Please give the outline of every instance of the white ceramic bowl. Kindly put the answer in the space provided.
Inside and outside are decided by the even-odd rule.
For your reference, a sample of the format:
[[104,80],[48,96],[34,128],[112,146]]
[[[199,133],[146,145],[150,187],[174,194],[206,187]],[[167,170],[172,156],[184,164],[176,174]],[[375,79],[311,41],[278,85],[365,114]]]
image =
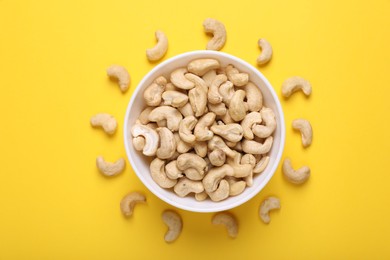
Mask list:
[[[285,128],[283,111],[277,96],[271,85],[268,81],[258,70],[248,63],[236,57],[222,52],[201,50],[203,51],[193,51],[178,55],[167,60],[158,65],[147,74],[138,85],[132,96],[126,112],[124,127],[124,139],[126,152],[134,171],[147,188],[158,197],[169,204],[178,208],[195,212],[216,212],[231,209],[244,203],[259,193],[272,177],[280,161],[284,147],[285,139]],[[269,164],[263,173],[254,177],[253,186],[245,189],[243,193],[234,197],[230,197],[223,201],[219,202],[214,202],[210,200],[198,201],[192,196],[182,198],[178,196],[171,190],[164,189],[157,185],[151,177],[149,169],[149,164],[151,160],[133,148],[132,142],[131,129],[142,110],[146,107],[143,97],[143,93],[146,87],[150,85],[156,77],[163,75],[168,78],[171,72],[175,69],[181,67],[185,67],[191,61],[200,58],[215,58],[224,66],[232,63],[239,71],[248,73],[251,81],[261,89],[263,96],[263,101],[265,105],[273,110],[276,116],[277,126],[274,135],[274,142],[271,151],[269,152],[270,158]]]

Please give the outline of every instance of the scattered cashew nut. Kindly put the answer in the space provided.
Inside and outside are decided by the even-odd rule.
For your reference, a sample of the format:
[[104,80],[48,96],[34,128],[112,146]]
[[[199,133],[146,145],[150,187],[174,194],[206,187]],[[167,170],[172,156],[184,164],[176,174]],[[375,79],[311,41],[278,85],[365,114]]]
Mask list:
[[114,134],[116,130],[117,126],[117,122],[115,118],[111,115],[106,113],[100,113],[91,117],[90,122],[93,127],[102,127],[105,132],[110,135]]
[[106,176],[114,176],[120,174],[125,168],[125,160],[122,158],[119,159],[113,163],[109,162],[106,162],[102,156],[98,156],[96,160],[96,163],[97,167],[102,174]]
[[142,194],[138,192],[131,192],[129,193],[123,197],[120,203],[120,208],[124,216],[128,217],[132,216],[134,208],[137,203],[145,203],[146,201],[146,197]]
[[209,41],[206,47],[207,50],[215,50],[217,51],[221,49],[224,45],[226,41],[226,30],[224,25],[219,21],[211,18],[206,18],[203,23],[204,28],[204,32],[213,34],[213,38]]
[[162,214],[162,219],[164,223],[168,226],[168,230],[165,235],[164,238],[167,243],[170,243],[174,241],[178,238],[181,233],[183,225],[181,216],[176,212],[172,210],[165,210]]
[[260,38],[258,41],[258,46],[259,46],[261,50],[261,54],[258,56],[257,60],[257,64],[260,65],[266,64],[271,59],[273,51],[272,48],[271,44],[265,39],[264,38]]
[[229,237],[234,238],[236,238],[238,234],[238,222],[235,217],[231,213],[227,212],[218,212],[220,213],[216,213],[212,218],[212,224],[215,225],[223,225],[225,226],[228,233]]
[[294,92],[300,90],[302,90],[305,95],[308,96],[312,93],[312,88],[310,82],[303,78],[298,76],[294,76],[294,77],[289,78],[283,82],[282,87],[282,95],[287,98],[288,97]]
[[278,198],[274,197],[268,197],[261,203],[259,211],[259,215],[263,222],[267,224],[271,221],[270,220],[269,211],[277,209],[280,209],[280,201]]
[[311,145],[313,133],[311,125],[309,121],[305,119],[295,119],[294,121],[293,119],[292,125],[293,129],[298,130],[301,132],[302,143],[305,148]]
[[290,158],[286,158],[283,162],[282,170],[284,175],[289,182],[296,184],[301,184],[305,182],[309,179],[310,175],[310,169],[308,166],[304,166],[298,169],[299,170],[294,170],[292,166]]
[[125,67],[118,65],[111,65],[107,70],[107,75],[110,77],[116,78],[118,81],[119,86],[121,91],[124,92],[129,88],[130,80],[130,76],[128,72]]
[[162,31],[158,30],[155,32],[155,36],[157,40],[157,44],[152,48],[146,50],[146,55],[149,61],[156,61],[160,59],[164,56],[167,51],[168,47],[168,40],[166,36]]

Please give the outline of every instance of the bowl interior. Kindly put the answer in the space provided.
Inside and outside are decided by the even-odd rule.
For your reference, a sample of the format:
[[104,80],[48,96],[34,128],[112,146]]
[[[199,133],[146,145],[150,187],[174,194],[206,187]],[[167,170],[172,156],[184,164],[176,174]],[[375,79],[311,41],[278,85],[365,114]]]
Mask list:
[[[225,53],[213,51],[195,51],[182,54],[169,59],[161,63],[148,73],[139,84],[134,92],[126,112],[124,131],[124,138],[127,155],[134,170],[137,175],[147,188],[164,201],[176,207],[186,210],[197,212],[215,212],[229,209],[240,205],[256,195],[268,182],[273,175],[279,163],[284,146],[285,134],[284,117],[279,100],[268,80],[255,68],[248,63],[236,57]],[[232,63],[239,71],[248,73],[251,81],[259,87],[263,95],[263,102],[265,106],[269,107],[274,111],[277,122],[277,126],[274,135],[274,142],[272,148],[269,153],[270,159],[268,166],[261,175],[255,175],[252,187],[247,187],[243,193],[220,202],[213,202],[210,200],[198,201],[192,196],[182,198],[173,193],[173,191],[162,188],[155,183],[150,174],[149,167],[151,159],[134,149],[132,143],[131,128],[135,123],[139,115],[146,106],[143,97],[143,93],[146,87],[150,85],[155,78],[162,75],[168,78],[170,74],[175,68],[184,67],[191,61],[200,58],[216,58],[224,67]]]

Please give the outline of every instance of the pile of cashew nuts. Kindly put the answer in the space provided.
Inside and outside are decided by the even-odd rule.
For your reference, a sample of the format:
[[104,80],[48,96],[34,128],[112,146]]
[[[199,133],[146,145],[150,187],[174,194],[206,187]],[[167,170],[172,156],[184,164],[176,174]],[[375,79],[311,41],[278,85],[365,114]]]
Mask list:
[[247,186],[251,186],[253,182],[253,175],[263,172],[269,161],[268,153],[273,145],[273,134],[276,127],[275,113],[269,108],[264,106],[262,94],[259,88],[249,80],[249,74],[238,71],[233,65],[222,67],[217,59],[203,58],[190,61],[187,66],[173,70],[168,79],[162,76],[157,77],[152,84],[145,89],[143,96],[147,106],[141,113],[136,123],[131,130],[134,148],[145,155],[155,157],[150,164],[150,174],[154,181],[162,188],[172,189],[178,196],[183,197],[193,193],[198,201],[204,200],[208,197],[213,201],[221,201],[229,197],[241,194]]

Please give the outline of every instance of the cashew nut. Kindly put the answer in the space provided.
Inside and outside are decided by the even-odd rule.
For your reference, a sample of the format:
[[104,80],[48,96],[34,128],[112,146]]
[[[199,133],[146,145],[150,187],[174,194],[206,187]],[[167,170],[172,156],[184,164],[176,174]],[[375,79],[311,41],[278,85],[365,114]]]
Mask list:
[[177,145],[177,152],[181,154],[182,153],[186,153],[194,147],[191,144],[187,143],[182,140],[181,140],[180,136],[178,132],[175,132],[174,135]]
[[145,125],[149,123],[150,122],[148,118],[148,117],[150,113],[154,108],[155,107],[146,107],[141,113],[138,118],[138,120],[139,120],[141,124]]
[[177,166],[179,170],[183,171],[186,175],[187,178],[194,180],[199,180],[203,178],[205,171],[205,169],[207,165],[204,159],[196,154],[190,153],[184,153],[186,154],[181,154],[177,159]]
[[259,215],[263,222],[267,224],[271,221],[270,220],[269,211],[276,209],[280,209],[280,201],[278,198],[274,197],[268,197],[261,203],[259,211]]
[[168,47],[168,40],[166,36],[162,31],[158,30],[155,32],[155,36],[157,40],[157,43],[153,48],[149,49],[146,50],[146,55],[149,61],[156,61],[160,59],[164,56],[167,51]]
[[157,131],[160,137],[160,146],[157,150],[156,154],[158,158],[163,159],[167,159],[171,157],[172,157],[176,150],[177,145],[173,134],[168,128],[164,127],[161,127],[157,129]]
[[233,86],[241,87],[247,84],[249,80],[249,75],[246,73],[240,73],[237,69],[232,66],[234,65],[228,65],[226,68],[226,73],[229,80],[230,81],[235,85]]
[[169,105],[177,108],[179,107],[183,107],[188,101],[188,97],[187,95],[177,91],[166,91],[162,94],[162,98],[164,101],[164,105]]
[[235,122],[231,117],[229,113],[226,113],[226,114],[222,116],[219,116],[217,117],[223,121],[223,123],[227,124],[231,123],[235,123]]
[[178,88],[187,90],[191,89],[195,87],[195,84],[191,81],[186,78],[185,75],[188,72],[186,68],[178,68],[172,72],[170,77],[171,83],[173,83]]
[[263,105],[263,98],[262,94],[260,90],[256,85],[251,82],[250,82],[246,85],[245,85],[244,89],[246,93],[246,97],[249,111],[260,111]]
[[186,117],[180,122],[179,131],[180,138],[185,142],[191,144],[195,142],[196,138],[192,131],[197,123],[198,122],[196,118],[193,116],[190,116]]
[[186,177],[182,177],[174,187],[174,192],[181,197],[185,197],[186,196],[190,193],[200,193],[204,191],[204,189],[203,185],[201,181],[194,181],[187,178]]
[[265,156],[263,157],[258,161],[253,169],[253,173],[260,173],[264,171],[267,166],[269,162],[270,158],[269,156]]
[[226,41],[226,33],[225,26],[219,21],[215,19],[210,18],[206,18],[203,23],[204,28],[204,32],[213,34],[213,38],[209,41],[206,47],[207,50],[215,50],[217,51],[221,49],[224,45]]
[[312,142],[312,138],[313,134],[311,125],[309,121],[305,119],[295,119],[294,121],[293,119],[292,125],[293,129],[298,130],[301,132],[302,143],[305,148],[309,146]]
[[260,113],[258,112],[250,112],[252,113],[248,113],[241,122],[241,126],[243,130],[243,134],[244,138],[250,140],[254,139],[254,136],[252,131],[252,127],[257,124],[259,124],[262,122],[262,118]]
[[186,78],[195,84],[195,88],[191,89],[188,93],[190,103],[193,111],[197,117],[201,116],[202,115],[206,112],[207,102],[207,96],[208,88],[206,84],[203,79],[196,75],[191,73],[187,73],[185,76]]
[[97,167],[102,174],[106,176],[114,176],[120,174],[125,168],[125,160],[122,158],[119,159],[113,163],[109,162],[106,162],[103,157],[104,156],[98,156],[96,160],[96,163]]
[[300,90],[302,90],[305,95],[308,96],[312,93],[312,88],[310,82],[301,77],[295,76],[290,78],[289,78],[283,82],[282,87],[282,95],[287,98],[288,97],[294,92]]
[[135,150],[140,151],[142,151],[145,145],[145,138],[141,136],[139,136],[132,139],[132,141],[133,145],[135,149]]
[[208,149],[207,141],[206,143],[205,141],[203,142],[199,141],[194,144],[194,149],[196,153],[196,154],[203,158],[207,155]]
[[262,125],[256,125],[252,127],[252,132],[257,136],[261,138],[266,138],[268,137],[275,131],[276,127],[276,122],[275,115],[272,109],[264,107],[263,107],[260,112],[262,119],[266,126]]
[[211,164],[215,166],[220,166],[224,165],[224,164],[226,160],[226,155],[224,151],[220,149],[215,149],[215,150],[209,153],[208,157],[210,161]]
[[185,117],[190,116],[194,116],[194,112],[192,108],[190,103],[187,102],[183,107],[178,108],[178,109],[183,116]]
[[102,127],[105,132],[110,135],[114,134],[116,130],[117,126],[117,122],[115,118],[111,115],[106,113],[100,113],[91,117],[90,122],[93,127]]
[[228,111],[231,117],[234,121],[240,121],[246,116],[246,112],[247,110],[244,104],[244,99],[246,95],[246,92],[242,90],[236,90],[230,102],[229,109]]
[[206,73],[202,76],[202,78],[206,84],[207,87],[209,87],[217,75],[216,70],[212,69],[214,70],[211,70]]
[[197,193],[195,194],[195,198],[197,201],[201,201],[205,200],[208,196],[208,195],[204,190],[203,192]]
[[149,120],[153,122],[157,122],[163,120],[167,120],[167,127],[172,131],[177,131],[179,128],[180,121],[182,120],[182,116],[180,112],[176,109],[172,107],[168,106],[161,106],[157,107],[151,111],[148,117]]
[[154,156],[156,153],[158,147],[159,141],[159,136],[156,131],[149,127],[144,125],[136,124],[132,127],[131,132],[133,136],[134,137],[143,136],[145,139],[145,144],[143,150],[143,154],[147,156]]
[[215,167],[209,170],[209,171],[205,176],[202,181],[205,189],[208,193],[215,191],[217,189],[218,185],[222,179],[226,176],[233,176],[234,174],[234,170],[230,165],[226,164],[223,164],[225,165],[219,167]]
[[214,113],[218,116],[222,116],[226,114],[227,113],[227,109],[224,103],[214,104],[208,103],[208,107],[209,111]]
[[165,90],[165,87],[167,83],[166,77],[160,76],[155,79],[151,85],[146,88],[143,94],[144,99],[147,105],[150,106],[156,106],[160,105],[162,98],[162,94]]
[[208,149],[210,149],[212,151],[216,149],[220,149],[223,150],[226,155],[230,157],[233,157],[237,154],[229,148],[226,144],[221,137],[217,136],[213,136],[211,140],[208,143]]
[[198,121],[194,129],[194,135],[196,136],[196,140],[199,141],[205,141],[209,140],[214,136],[213,132],[209,130],[209,126],[210,126],[214,123],[216,115],[214,113],[210,112],[201,117]]
[[190,62],[187,67],[188,71],[199,76],[201,76],[205,75],[208,71],[212,70],[217,69],[220,67],[219,61],[215,59],[197,59]]
[[233,176],[237,178],[241,178],[246,177],[252,174],[252,168],[253,168],[251,164],[241,164],[241,154],[238,152],[234,152],[235,154],[235,156],[227,159],[227,164],[231,166],[232,167],[234,171],[234,175]]
[[219,92],[222,97],[222,101],[228,106],[229,106],[231,100],[235,92],[234,90],[234,86],[232,82],[228,81],[227,81],[222,84],[221,84],[219,88]]
[[310,175],[310,169],[308,166],[304,166],[298,169],[299,170],[294,170],[292,166],[290,158],[286,158],[283,163],[282,170],[284,175],[289,182],[296,184],[301,184],[305,182],[309,179]]
[[125,67],[118,65],[111,65],[107,70],[107,75],[110,77],[116,78],[118,81],[119,86],[121,91],[124,92],[129,88],[130,80],[130,76],[128,72]]
[[241,158],[241,164],[249,164],[253,166],[251,167],[255,167],[256,163],[256,157],[255,159],[254,155],[250,154],[244,154]]
[[217,104],[222,102],[223,98],[219,92],[219,88],[221,85],[222,84],[227,81],[227,77],[225,75],[221,74],[219,76],[218,74],[212,82],[209,89],[208,90],[208,102],[212,104]]
[[258,141],[244,139],[242,142],[242,146],[243,150],[245,153],[254,154],[264,154],[269,152],[272,146],[273,142],[273,138],[272,136],[268,136],[264,142],[265,143],[261,143],[257,142]]
[[176,240],[179,236],[182,230],[182,226],[183,226],[182,220],[179,214],[176,212],[172,210],[165,210],[162,214],[162,219],[164,223],[168,226],[168,230],[165,235],[164,238],[167,243],[170,243]]
[[245,181],[239,180],[237,178],[228,176],[224,178],[229,182],[229,196],[236,196],[242,193],[247,185]]
[[124,216],[128,217],[132,216],[134,208],[137,203],[145,203],[146,201],[146,197],[142,194],[138,192],[131,192],[129,193],[123,197],[120,203],[120,208]]
[[243,129],[240,124],[234,123],[230,124],[222,125],[214,125],[210,128],[213,133],[218,135],[231,142],[237,142],[241,140],[243,136]]
[[258,56],[257,61],[258,65],[262,65],[267,63],[271,59],[272,55],[273,52],[272,47],[269,42],[265,39],[264,38],[260,38],[258,41],[258,46],[259,46],[261,50],[261,54]]
[[178,179],[182,177],[183,176],[183,172],[182,171],[178,169],[177,165],[177,161],[175,160],[173,160],[166,164],[165,168],[165,172],[168,178],[173,179]]
[[152,179],[161,187],[164,188],[170,188],[174,186],[177,182],[177,180],[168,178],[165,172],[165,161],[158,158],[156,158],[151,162],[150,167],[150,171]]
[[221,201],[225,199],[229,196],[230,189],[228,181],[227,181],[224,179],[222,179],[219,183],[219,184],[216,190],[211,192],[207,192],[207,193],[211,200],[216,202]]
[[228,233],[229,237],[234,238],[236,238],[238,234],[238,222],[235,217],[231,213],[227,212],[218,212],[220,213],[216,213],[212,218],[212,224],[215,225],[223,225],[225,226]]

